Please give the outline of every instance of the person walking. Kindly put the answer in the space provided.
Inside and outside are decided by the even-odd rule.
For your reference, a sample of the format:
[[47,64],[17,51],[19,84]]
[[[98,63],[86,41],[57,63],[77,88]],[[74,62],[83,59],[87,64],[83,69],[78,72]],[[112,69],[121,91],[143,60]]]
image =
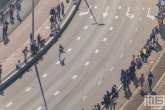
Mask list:
[[3,37],[7,36],[6,35],[6,25],[4,21],[3,26]]
[[38,46],[38,50],[40,48],[40,44],[42,36],[41,38],[40,34],[38,34],[37,38]]
[[21,5],[19,1],[16,6],[17,12],[17,18],[21,18],[20,17]]
[[62,54],[65,53],[64,48],[61,43],[60,45],[59,43],[59,60],[62,52]]
[[27,53],[29,52],[28,47],[25,47],[23,51],[22,49],[22,53],[24,54],[24,61],[27,62]]
[[0,78],[1,80],[2,69],[2,65],[0,65]]
[[60,20],[61,19],[60,14],[61,8],[60,3],[57,7],[58,15],[58,20]]
[[61,13],[63,17],[65,16],[64,13],[64,5],[62,1],[61,4]]
[[143,83],[145,82],[145,78],[143,77],[144,75],[142,73],[140,79],[139,77],[139,82],[141,89],[142,92],[143,90]]
[[154,78],[154,77],[151,71],[150,71],[148,75],[149,88],[151,92],[152,91],[151,86],[152,86],[152,82]]
[[30,33],[30,40],[32,44],[33,42],[32,33]]
[[52,9],[50,11],[50,15],[54,17],[55,19],[55,10],[53,6]]
[[5,21],[6,27],[6,34],[7,36],[8,27],[9,23],[6,19]]
[[124,73],[122,76],[123,89],[125,92],[127,85],[127,76],[125,72]]
[[13,19],[14,9],[13,10],[12,5],[9,10],[10,17],[10,21],[14,20]]
[[55,8],[55,21],[58,19],[56,19],[58,15],[58,11],[56,6]]

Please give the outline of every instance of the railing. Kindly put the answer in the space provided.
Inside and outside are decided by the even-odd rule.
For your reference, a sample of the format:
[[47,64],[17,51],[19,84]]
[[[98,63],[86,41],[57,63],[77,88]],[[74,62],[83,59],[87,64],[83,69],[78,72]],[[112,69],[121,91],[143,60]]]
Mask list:
[[0,11],[0,25],[2,25],[5,19],[7,19],[9,17],[9,13],[8,13],[11,3],[13,3],[14,7],[14,11],[16,9],[15,6],[16,8],[16,3],[24,1],[22,0],[10,0]]

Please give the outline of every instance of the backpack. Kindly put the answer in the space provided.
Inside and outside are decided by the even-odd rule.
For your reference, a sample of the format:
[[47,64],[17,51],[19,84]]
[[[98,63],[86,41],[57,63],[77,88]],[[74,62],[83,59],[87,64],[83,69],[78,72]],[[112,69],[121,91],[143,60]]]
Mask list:
[[21,51],[23,52],[21,53],[25,53],[25,49]]

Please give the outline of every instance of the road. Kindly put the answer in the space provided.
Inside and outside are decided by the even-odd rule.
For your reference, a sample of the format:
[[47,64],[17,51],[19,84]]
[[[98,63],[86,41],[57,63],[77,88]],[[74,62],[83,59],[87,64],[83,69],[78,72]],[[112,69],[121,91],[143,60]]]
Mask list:
[[[91,5],[91,9],[98,23],[106,24],[104,25],[92,25],[94,21],[91,16],[84,1],[83,0],[81,4],[78,11],[70,24],[57,43],[55,43],[49,51],[42,57],[42,61],[39,61],[37,65],[47,105],[49,110],[80,110],[83,108],[86,110],[90,110],[96,102],[100,102],[106,90],[110,90],[112,85],[115,84],[120,85],[119,77],[120,75],[120,68],[128,68],[132,54],[137,54],[139,50],[149,36],[150,32],[153,27],[156,20],[152,20],[151,18],[147,17],[148,9],[151,8],[150,14],[152,15],[156,13],[156,10],[153,10],[153,6],[150,6],[151,2],[147,0],[146,1],[142,0],[136,1],[138,0],[101,0],[103,1],[88,0],[89,5]],[[30,71],[24,74],[11,85],[2,92],[0,103],[1,103],[0,109],[11,110],[41,110],[41,109],[45,110],[44,103],[36,75],[34,66],[28,70]],[[59,43],[62,43],[65,49],[66,53],[62,55],[62,62],[58,62],[58,49]],[[107,11],[108,15],[103,18],[103,13]],[[134,17],[131,19],[133,13]],[[107,5],[109,7],[107,10]]]

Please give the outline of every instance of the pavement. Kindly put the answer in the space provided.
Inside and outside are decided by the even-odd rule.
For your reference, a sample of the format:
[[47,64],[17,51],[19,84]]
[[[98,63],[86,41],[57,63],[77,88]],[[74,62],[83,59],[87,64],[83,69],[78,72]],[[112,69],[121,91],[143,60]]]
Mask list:
[[[24,55],[23,57],[22,51],[25,47],[26,46],[30,47],[29,34],[30,36],[31,30],[31,13],[13,32],[9,35],[7,39],[0,43],[0,48],[1,54],[0,61],[3,66],[3,68],[2,79],[12,71],[15,70],[15,65],[18,61],[19,60],[23,60]],[[59,1],[53,1],[51,0],[47,1],[41,0],[37,5],[35,8],[35,39],[39,33],[44,37],[47,37],[48,33],[50,33],[50,29],[49,16],[50,9],[52,8],[52,4],[56,4],[55,6],[59,4],[61,2]],[[66,9],[68,5],[65,1],[64,4],[66,7]],[[24,7],[28,8],[28,4]],[[45,10],[45,6],[50,8],[46,8]],[[38,33],[39,29],[41,31]],[[24,2],[25,3],[28,1]],[[45,13],[44,15],[42,14]],[[9,29],[10,31],[10,26]],[[11,28],[13,28],[12,26]],[[28,30],[30,31],[27,31]],[[44,30],[46,31],[43,31]],[[9,51],[6,51],[7,50]]]
[[[36,73],[34,65],[26,72],[22,75],[9,86],[5,89],[1,91],[0,102],[1,104],[0,109],[10,110],[11,109],[16,110],[20,110],[24,109],[31,110],[35,109],[38,110],[45,110],[45,106],[47,106],[49,110],[82,110],[80,109],[90,110],[96,102],[100,102],[102,98],[105,93],[105,91],[110,90],[113,83],[120,87],[120,68],[128,68],[132,54],[137,54],[141,48],[148,38],[152,28],[155,26],[156,20],[152,20],[149,16],[148,18],[147,15],[149,8],[151,9],[149,14],[152,15],[158,11],[154,7],[150,7],[149,1],[139,0],[141,1],[131,0],[101,0],[103,1],[88,0],[89,5],[91,5],[91,9],[95,18],[100,25],[91,25],[96,22],[94,21],[92,16],[89,12],[87,7],[84,1],[82,1],[78,11],[68,27],[58,40],[46,53],[42,58],[42,59],[37,62],[37,66],[41,83],[41,87],[38,83],[38,78],[36,78]],[[66,53],[61,56],[61,61],[59,61],[58,56],[58,48],[60,42],[65,48]],[[47,32],[43,27],[43,30],[39,30],[37,33],[42,33],[43,37]],[[108,13],[104,17],[102,13]],[[45,104],[43,97],[45,97]],[[43,90],[42,94],[40,90]],[[46,27],[47,25],[42,26]]]
[[[10,21],[9,17],[9,15],[7,20],[9,23],[8,30],[7,34],[8,32],[8,36],[9,34],[10,36],[7,37],[9,38],[5,39],[3,37],[3,31],[1,28],[0,33],[1,37],[0,35],[0,41],[4,46],[4,47],[8,45],[10,41],[10,38],[11,35],[10,34],[21,24],[23,20],[25,20],[27,16],[31,13],[32,9],[32,3],[26,0],[23,0],[21,3],[21,7],[20,18],[17,18],[17,13],[15,9],[13,16],[14,20],[12,21]],[[36,6],[37,4],[40,0],[34,0],[34,5]],[[2,29],[3,28],[2,26],[4,25],[1,25]]]

